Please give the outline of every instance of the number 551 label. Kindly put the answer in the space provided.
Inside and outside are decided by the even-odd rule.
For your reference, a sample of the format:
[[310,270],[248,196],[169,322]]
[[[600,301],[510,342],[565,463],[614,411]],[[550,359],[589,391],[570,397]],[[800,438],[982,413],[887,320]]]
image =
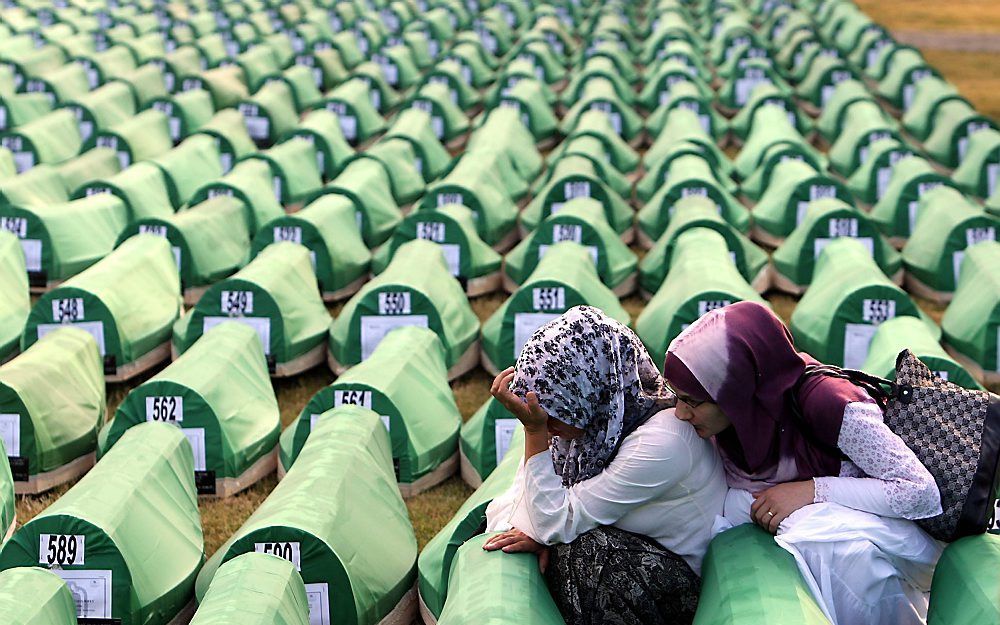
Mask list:
[[39,563],[50,565],[83,565],[85,561],[85,536],[81,535],[40,534]]

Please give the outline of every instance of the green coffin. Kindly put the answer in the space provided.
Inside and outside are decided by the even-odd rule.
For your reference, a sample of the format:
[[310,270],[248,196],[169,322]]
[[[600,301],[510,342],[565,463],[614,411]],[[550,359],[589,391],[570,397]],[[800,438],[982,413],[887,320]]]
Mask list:
[[1000,340],[1000,283],[996,269],[1000,258],[1000,244],[987,241],[967,249],[962,264],[959,282],[953,300],[946,310],[942,322],[942,328],[948,345],[987,371],[992,372],[1000,370],[1000,355],[998,351]]
[[726,241],[718,232],[705,228],[694,228],[685,231],[677,237],[673,250],[669,273],[659,289],[636,320],[636,331],[656,364],[661,370],[668,345],[686,327],[710,311],[740,301],[752,301],[764,304],[764,300],[750,285],[731,261]]
[[96,449],[98,429],[104,421],[106,412],[103,366],[95,341],[84,331],[68,327],[53,332],[0,368],[0,406],[9,436],[3,437],[11,464],[19,470],[16,479],[24,481],[32,476],[56,470],[73,461],[93,453]]
[[176,427],[153,423],[138,426],[127,433],[110,453],[64,495],[24,526],[0,552],[0,569],[24,566],[46,566],[79,592],[96,599],[76,608],[79,617],[120,619],[123,625],[167,625],[189,602],[193,595],[195,578],[204,560],[203,539],[193,477],[190,443]]
[[28,278],[25,262],[25,256],[18,238],[21,233],[20,222],[12,222],[6,218],[0,217],[4,227],[0,232],[0,291],[6,295],[0,303],[0,362],[17,352],[21,335],[31,307]]
[[0,574],[0,610],[11,622],[20,625],[73,625],[77,623],[75,599],[68,586],[57,576],[39,568],[26,566],[9,569]]
[[289,446],[282,449],[282,465],[286,471],[297,458],[321,416],[342,405],[355,404],[376,412],[388,428],[396,482],[411,485],[433,472],[456,454],[461,417],[449,386],[442,345],[434,331],[419,327],[403,327],[388,334],[368,359],[347,371],[331,385],[322,389],[310,399],[293,426],[294,432]]
[[309,625],[309,606],[304,584],[301,577],[291,562],[269,554],[252,552],[236,557],[219,567],[191,622],[192,625],[228,625],[234,618],[244,625]]
[[105,456],[131,428],[149,421],[160,421],[179,427],[192,444],[194,452],[194,477],[200,494],[216,494],[215,479],[239,478],[255,464],[275,451],[280,431],[279,411],[260,341],[252,328],[238,323],[224,323],[207,333],[172,364],[130,392],[101,433],[100,454]]
[[969,389],[978,389],[982,388],[969,373],[946,352],[934,334],[921,319],[903,316],[881,323],[871,342],[868,356],[862,368],[865,372],[891,380],[895,379],[897,358],[904,349],[909,349],[938,377]]
[[243,554],[253,552],[271,553],[292,561],[301,576],[312,610],[310,621],[362,625],[377,625],[403,598],[412,587],[416,572],[417,542],[394,478],[389,437],[378,415],[362,407],[346,406],[325,412],[291,470],[235,534],[209,559],[198,578],[196,593],[205,602],[221,566]]
[[303,357],[323,343],[330,317],[320,297],[308,250],[300,245],[289,242],[280,242],[268,246],[247,265],[231,277],[214,284],[204,293],[195,307],[183,317],[174,329],[173,343],[178,353],[183,353],[208,330],[228,320],[237,321],[253,328],[260,338],[269,364],[284,365]]
[[371,280],[350,300],[330,327],[329,336],[329,353],[336,362],[347,367],[357,364],[371,356],[384,336],[396,327],[415,325],[429,328],[437,334],[445,348],[447,369],[451,369],[474,344],[478,337],[479,323],[460,284],[450,273],[440,246],[429,241],[415,240],[400,246],[386,270]]
[[907,316],[922,317],[922,313],[906,293],[887,278],[860,242],[845,237],[828,244],[816,264],[812,283],[792,314],[790,328],[798,347],[823,362],[852,369],[860,368],[867,357],[871,340],[880,323],[896,317]]

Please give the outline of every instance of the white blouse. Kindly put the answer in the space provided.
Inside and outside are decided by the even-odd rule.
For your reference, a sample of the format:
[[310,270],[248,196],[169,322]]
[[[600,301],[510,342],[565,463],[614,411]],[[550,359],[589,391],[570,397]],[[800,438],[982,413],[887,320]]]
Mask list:
[[709,542],[715,517],[722,514],[727,488],[719,454],[711,442],[701,439],[690,424],[677,419],[672,408],[658,413],[624,439],[618,453],[600,474],[565,489],[555,472],[550,453],[542,452],[522,463],[509,490],[494,500],[487,509],[487,531],[505,531],[515,527],[542,544],[568,543],[589,530],[608,525],[649,537],[682,558],[698,573]]
[[932,476],[908,446],[884,423],[882,411],[876,404],[864,402],[847,404],[838,440],[838,447],[851,460],[842,462],[840,476],[814,478],[815,491],[814,502],[831,502],[862,511],[886,517],[915,520],[934,516],[942,512],[939,490]]

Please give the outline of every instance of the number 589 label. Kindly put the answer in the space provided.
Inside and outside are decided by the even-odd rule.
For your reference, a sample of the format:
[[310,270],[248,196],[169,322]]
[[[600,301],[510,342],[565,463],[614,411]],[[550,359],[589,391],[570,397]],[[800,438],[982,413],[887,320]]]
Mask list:
[[40,534],[39,563],[49,565],[82,565],[86,562],[84,558],[85,548],[85,536],[80,535]]
[[267,542],[263,543],[255,543],[255,552],[272,555],[286,560],[292,563],[296,569],[301,571],[300,546],[300,542]]

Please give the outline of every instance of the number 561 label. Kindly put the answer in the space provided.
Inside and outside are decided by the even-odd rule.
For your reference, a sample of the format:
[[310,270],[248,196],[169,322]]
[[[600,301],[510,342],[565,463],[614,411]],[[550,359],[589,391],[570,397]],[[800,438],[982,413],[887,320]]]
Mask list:
[[84,558],[85,548],[85,536],[81,535],[40,534],[39,563],[50,565],[82,565],[86,562]]

